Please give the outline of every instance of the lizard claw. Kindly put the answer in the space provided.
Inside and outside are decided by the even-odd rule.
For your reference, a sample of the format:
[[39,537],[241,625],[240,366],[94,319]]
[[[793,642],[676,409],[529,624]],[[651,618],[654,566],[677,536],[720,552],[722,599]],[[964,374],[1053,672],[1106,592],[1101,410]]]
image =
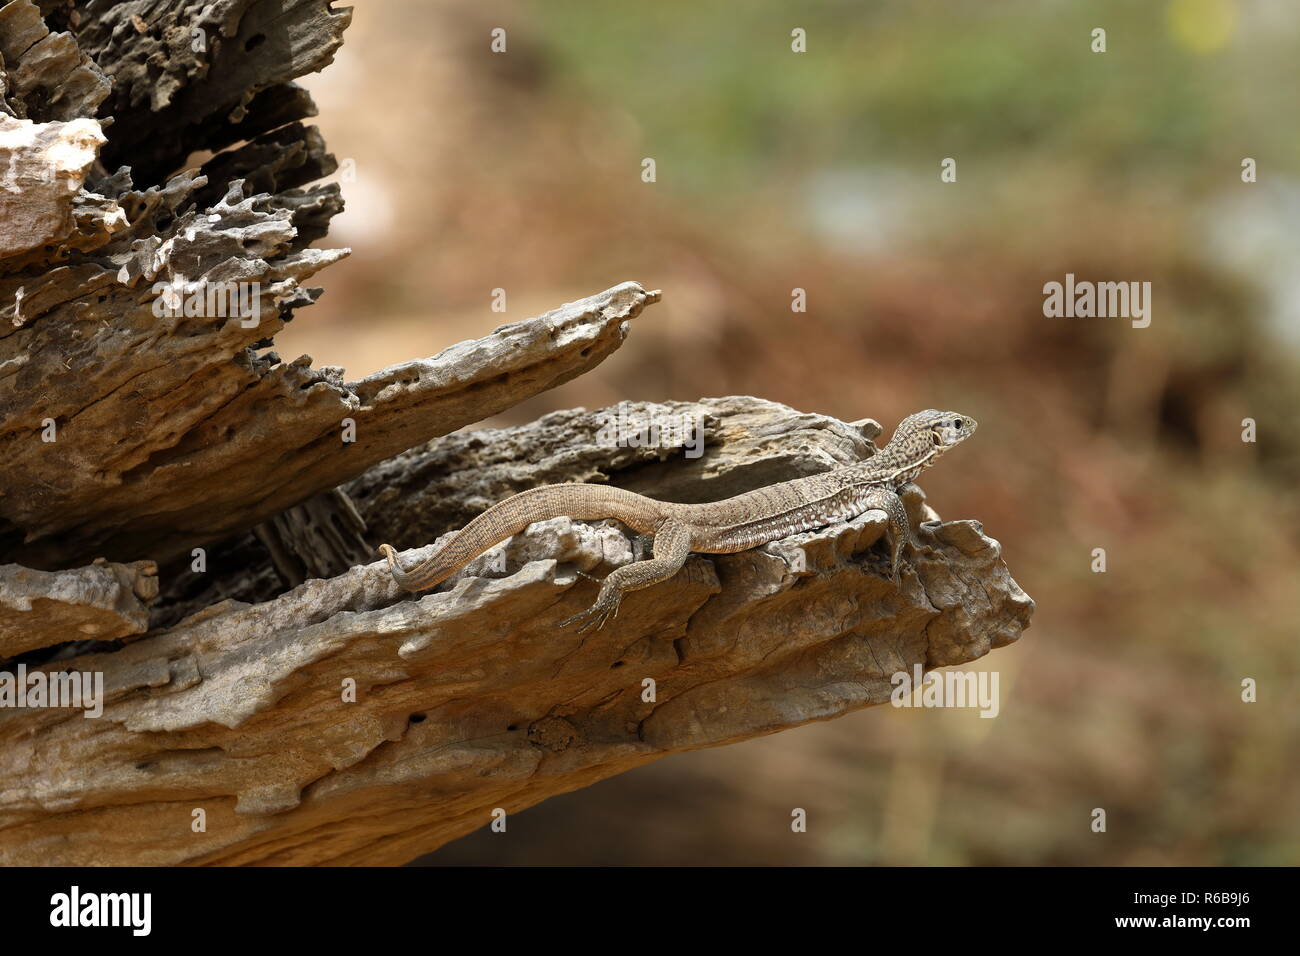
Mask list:
[[591,630],[599,630],[608,622],[616,617],[619,609],[619,602],[613,602],[604,606],[598,603],[577,614],[565,619],[558,624],[559,627],[566,627],[575,623],[580,623],[576,633],[583,634]]
[[564,619],[559,622],[557,626],[561,628],[568,627],[576,623],[579,624],[578,633],[583,633],[586,627],[590,626],[591,620],[594,616],[595,607],[594,606]]

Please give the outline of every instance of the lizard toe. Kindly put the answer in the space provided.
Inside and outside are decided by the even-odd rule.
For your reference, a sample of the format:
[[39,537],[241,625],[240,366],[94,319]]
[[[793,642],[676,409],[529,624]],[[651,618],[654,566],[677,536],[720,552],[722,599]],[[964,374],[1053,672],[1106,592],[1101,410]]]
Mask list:
[[577,624],[577,633],[585,633],[594,626],[598,628],[603,623],[604,609],[598,604],[590,607],[559,622],[558,627],[566,627]]
[[556,625],[562,628],[570,626],[581,621],[587,617],[590,612],[590,608],[562,620]]

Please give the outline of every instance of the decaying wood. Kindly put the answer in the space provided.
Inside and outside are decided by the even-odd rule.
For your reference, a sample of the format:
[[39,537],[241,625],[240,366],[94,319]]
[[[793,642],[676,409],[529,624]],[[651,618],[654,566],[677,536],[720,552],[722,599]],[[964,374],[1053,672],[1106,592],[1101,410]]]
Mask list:
[[[496,807],[510,812],[670,753],[727,743],[887,701],[894,672],[967,662],[1019,637],[1033,605],[1007,574],[998,546],[969,521],[932,523],[919,493],[907,499],[922,544],[898,593],[886,576],[880,515],[797,536],[742,554],[694,558],[676,579],[628,597],[614,626],[582,636],[555,623],[591,601],[594,585],[576,572],[603,573],[632,559],[635,542],[615,523],[544,522],[484,555],[436,594],[413,596],[397,589],[379,562],[305,584],[269,602],[221,604],[110,654],[87,655],[48,666],[104,672],[108,701],[101,719],[51,709],[8,712],[0,725],[0,737],[16,744],[0,752],[0,860],[72,863],[398,863],[487,823]],[[562,412],[521,428],[449,436],[373,470],[350,487],[377,526],[444,508],[471,510],[484,492],[557,479],[603,477],[665,497],[682,484],[717,495],[853,460],[868,447],[859,429],[751,399],[728,399],[658,410],[704,416],[708,454],[693,462],[665,448],[614,448],[596,441],[607,416]],[[384,495],[409,483],[419,489],[392,515]],[[189,830],[197,807],[207,812],[207,832]],[[437,484],[418,485],[426,471],[443,475]],[[533,462],[515,456],[524,449],[543,451]]]
[[[584,636],[555,625],[593,598],[587,578],[632,560],[641,544],[614,523],[542,522],[482,556],[433,594],[407,595],[369,555],[381,540],[419,550],[509,493],[551,481],[605,481],[668,500],[707,501],[859,459],[874,452],[875,422],[847,424],[746,397],[623,407],[626,418],[700,422],[703,455],[688,457],[680,440],[615,441],[613,412],[560,411],[517,429],[455,431],[588,370],[621,345],[635,316],[659,298],[633,281],[360,380],[270,352],[274,334],[321,293],[305,282],[348,251],[313,248],[343,204],[337,187],[316,182],[336,165],[315,129],[301,124],[316,108],[292,79],[331,61],[349,17],[323,0],[131,0],[116,4],[7,0],[0,4],[0,555],[0,863],[401,863],[509,812],[677,751],[717,746],[885,701],[895,672],[967,662],[1018,638],[1033,609],[976,521],[938,522],[916,488],[904,498],[919,535],[899,592],[885,576],[877,513],[740,554],[693,558],[675,579],[629,597],[612,625]],[[103,711],[11,704],[17,671],[103,677]],[[224,282],[251,288],[253,312],[214,314],[198,292]],[[197,169],[182,168],[199,151],[214,153]]]
[[157,569],[152,562],[137,562],[127,565],[98,562],[90,566],[52,573],[11,564],[0,566],[0,661],[33,650],[81,640],[110,641],[149,630],[149,605],[158,595]]
[[331,577],[359,564],[368,563],[374,551],[364,538],[366,524],[348,497],[340,488],[334,488],[281,512],[255,529],[255,534],[269,556],[281,581],[290,586],[301,584],[309,578]]
[[[347,20],[318,2],[297,2],[266,23],[278,3],[189,4],[191,28],[210,32],[220,52],[266,34],[257,51],[288,43],[292,56],[239,58],[239,69],[219,70],[223,53],[151,108],[147,120],[168,130],[161,138],[136,134],[140,109],[120,86],[141,76],[122,66],[108,104],[123,108],[109,128],[109,153],[145,148],[151,172],[174,135],[187,134],[166,154],[179,163],[189,150],[251,135],[251,143],[214,157],[201,170],[143,190],[131,186],[132,174],[95,175],[90,167],[105,134],[95,118],[42,124],[5,117],[0,146],[18,192],[7,200],[15,215],[0,270],[0,436],[8,476],[0,504],[0,551],[29,566],[52,568],[99,558],[166,561],[259,523],[412,445],[469,424],[587,370],[618,347],[628,320],[655,297],[631,282],[429,359],[409,362],[349,384],[339,368],[313,369],[307,356],[286,364],[266,348],[283,323],[320,293],[302,283],[348,251],[309,248],[342,205],[336,185],[298,188],[335,168],[316,133],[295,122],[267,131],[245,128],[261,90],[322,63],[320,50],[309,56],[303,38],[334,35]],[[136,64],[121,48],[130,7],[149,24],[166,24],[179,15],[169,4],[123,4],[78,28],[94,50]],[[258,303],[239,315],[212,315],[205,289],[241,284]],[[281,95],[268,112],[280,123],[311,106],[302,96]],[[173,289],[186,314],[159,317],[157,304]],[[0,12],[34,13],[26,0],[14,0]],[[291,30],[293,17],[311,18],[311,29]],[[231,114],[239,132],[212,122]],[[210,314],[189,315],[191,300]]]

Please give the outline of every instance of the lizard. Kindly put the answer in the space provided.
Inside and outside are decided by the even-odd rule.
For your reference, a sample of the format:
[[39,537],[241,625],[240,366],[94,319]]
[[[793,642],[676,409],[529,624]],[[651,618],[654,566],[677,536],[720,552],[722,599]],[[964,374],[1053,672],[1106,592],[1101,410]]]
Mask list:
[[634,531],[653,538],[651,557],[617,568],[605,577],[592,607],[560,622],[561,627],[579,623],[579,634],[594,626],[598,630],[616,615],[624,593],[652,586],[677,574],[691,553],[734,554],[804,531],[852,519],[872,509],[887,515],[891,581],[901,587],[900,564],[903,545],[911,540],[910,525],[898,491],[955,446],[974,433],[978,422],[957,412],[928,409],[903,418],[887,445],[868,459],[822,473],[781,482],[718,501],[694,504],[665,502],[613,486],[585,483],[548,484],[520,492],[484,510],[434,553],[412,569],[402,568],[392,545],[384,544],[377,550],[386,557],[391,575],[401,587],[414,592],[438,585],[494,545],[526,529],[532,523],[564,515],[577,520],[616,519]]

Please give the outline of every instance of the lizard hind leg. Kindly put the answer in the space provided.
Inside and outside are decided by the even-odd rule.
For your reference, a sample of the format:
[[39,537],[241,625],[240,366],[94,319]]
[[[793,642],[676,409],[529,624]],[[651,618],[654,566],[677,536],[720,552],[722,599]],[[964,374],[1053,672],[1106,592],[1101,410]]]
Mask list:
[[656,528],[651,559],[631,563],[616,569],[604,578],[596,600],[591,607],[560,622],[561,628],[577,623],[579,633],[601,628],[616,616],[625,592],[646,588],[672,577],[682,567],[690,553],[691,534],[687,526],[673,519],[667,519]]

